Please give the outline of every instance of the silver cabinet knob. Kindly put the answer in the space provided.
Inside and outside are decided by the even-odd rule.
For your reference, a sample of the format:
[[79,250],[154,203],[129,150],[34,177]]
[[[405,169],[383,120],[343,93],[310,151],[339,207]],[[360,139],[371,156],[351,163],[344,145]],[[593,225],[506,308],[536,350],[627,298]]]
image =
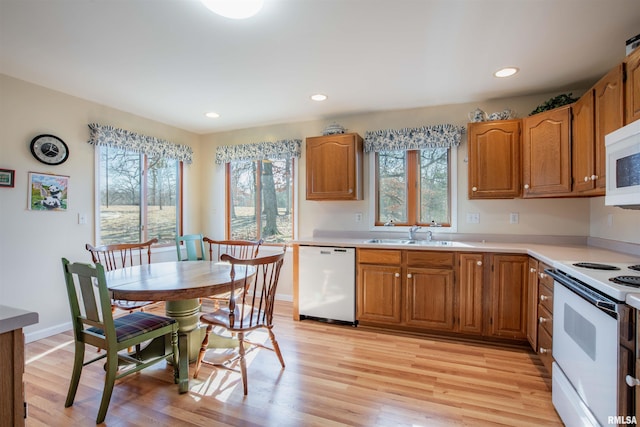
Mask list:
[[477,266],[482,266],[483,262],[482,264],[482,261],[477,261]]
[[544,323],[548,321],[548,319],[541,316],[540,318],[539,316],[539,322],[540,324]]
[[540,274],[539,272],[539,277],[540,279],[544,279],[546,276],[546,274],[541,272]]
[[587,176],[585,176],[584,179],[585,182],[587,182],[591,179]]
[[541,301],[545,301],[549,299],[549,296],[544,295],[540,295],[540,299]]
[[475,187],[472,187],[472,191],[475,192],[477,191],[477,187],[473,186]]
[[400,277],[400,273],[395,273],[395,277],[398,278]]
[[537,270],[534,268],[530,268],[530,272],[533,273],[535,273]]
[[628,386],[631,387],[635,387],[640,385],[640,380],[630,375],[626,375],[625,380]]
[[595,180],[594,181],[598,179],[598,176],[594,174],[594,175],[591,176],[591,180]]
[[550,353],[552,351],[549,349],[545,349],[547,348],[540,347],[539,349],[539,353],[542,354]]
[[412,274],[410,273],[409,273],[407,274],[407,278],[410,278],[408,279],[412,278]]
[[530,188],[529,184],[525,184],[524,187],[524,189],[529,189]]

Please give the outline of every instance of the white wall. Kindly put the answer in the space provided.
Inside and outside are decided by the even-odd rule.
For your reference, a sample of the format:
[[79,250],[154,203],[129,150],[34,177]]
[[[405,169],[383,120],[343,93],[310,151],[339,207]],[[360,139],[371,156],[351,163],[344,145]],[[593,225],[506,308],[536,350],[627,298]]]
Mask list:
[[[0,304],[39,312],[39,324],[26,328],[27,339],[35,339],[56,332],[61,325],[69,324],[69,312],[60,259],[65,256],[72,261],[90,262],[90,257],[84,247],[86,242],[94,243],[94,148],[87,142],[89,134],[88,124],[94,122],[126,129],[191,146],[194,151],[194,164],[185,167],[185,206],[196,206],[201,189],[200,170],[201,158],[199,136],[168,126],[5,76],[0,74],[0,168],[15,170],[15,188],[0,188]],[[68,212],[27,211],[28,175],[29,171],[66,175],[70,177],[68,192]],[[34,136],[44,133],[54,134],[64,140],[71,150],[69,160],[58,166],[47,166],[35,160],[30,154],[29,143]],[[200,209],[186,209],[185,231],[198,230],[201,221]],[[78,225],[78,213],[87,213],[88,224]],[[175,257],[175,247],[157,258]]]
[[[191,146],[194,151],[194,164],[185,166],[184,233],[201,232],[215,238],[224,237],[224,166],[214,164],[216,146],[312,136],[321,135],[323,129],[334,120],[351,131],[363,134],[368,130],[409,127],[445,123],[466,125],[468,112],[480,107],[489,113],[511,107],[522,117],[556,93],[485,102],[354,115],[319,121],[293,123],[200,136],[140,117],[4,76],[0,74],[0,168],[16,170],[16,188],[0,188],[0,303],[40,313],[40,323],[26,328],[27,340],[37,339],[56,332],[69,321],[68,305],[60,263],[60,257],[90,261],[83,245],[94,240],[94,149],[88,142],[88,123],[107,124]],[[640,212],[604,207],[603,198],[579,199],[513,200],[469,201],[467,195],[466,139],[460,147],[456,171],[458,178],[458,232],[487,234],[589,236],[640,244]],[[315,229],[368,231],[369,195],[368,162],[365,158],[364,200],[353,202],[309,202],[305,200],[305,179],[299,179],[298,198],[299,236],[310,236]],[[27,175],[29,171],[70,175],[68,212],[37,212],[27,210]],[[29,140],[43,132],[59,136],[68,144],[71,154],[68,162],[56,167],[49,167],[36,161],[29,152]],[[291,261],[288,256],[278,294],[287,299],[292,293]],[[465,224],[466,212],[480,212],[481,224]],[[161,261],[175,258],[174,250],[170,248],[153,259]],[[508,219],[509,212],[519,212],[520,224],[510,226]],[[87,225],[78,225],[77,213],[86,213],[89,221]],[[305,177],[305,166],[303,161],[299,163],[298,178]],[[357,211],[365,214],[362,223],[354,222]]]

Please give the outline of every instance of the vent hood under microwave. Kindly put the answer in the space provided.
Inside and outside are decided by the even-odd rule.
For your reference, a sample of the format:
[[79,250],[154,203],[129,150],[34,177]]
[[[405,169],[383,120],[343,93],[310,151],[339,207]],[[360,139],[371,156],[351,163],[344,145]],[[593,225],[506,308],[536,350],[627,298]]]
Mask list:
[[640,120],[637,120],[605,136],[606,154],[606,182],[605,205],[610,206],[617,206],[629,209],[640,209]]

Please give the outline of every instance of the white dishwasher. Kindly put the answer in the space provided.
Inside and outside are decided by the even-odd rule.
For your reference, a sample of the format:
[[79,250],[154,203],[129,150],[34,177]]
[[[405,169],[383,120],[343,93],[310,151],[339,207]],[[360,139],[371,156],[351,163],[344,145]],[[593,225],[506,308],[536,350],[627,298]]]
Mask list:
[[355,314],[355,248],[307,246],[299,246],[298,281],[298,302],[300,318],[352,324],[353,326],[357,325]]

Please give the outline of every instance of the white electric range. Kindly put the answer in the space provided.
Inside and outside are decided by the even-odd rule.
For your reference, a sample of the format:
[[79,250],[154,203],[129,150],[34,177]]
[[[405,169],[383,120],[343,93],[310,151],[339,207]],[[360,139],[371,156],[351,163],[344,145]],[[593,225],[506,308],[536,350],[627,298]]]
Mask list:
[[635,318],[633,310],[625,303],[627,294],[640,292],[640,260],[636,262],[588,262],[570,261],[554,262],[554,269],[546,271],[554,278],[553,311],[553,347],[552,398],[555,407],[566,426],[599,426],[611,424],[613,420],[632,415],[633,407],[633,389],[624,382],[628,376],[635,378],[634,360],[635,354]]

